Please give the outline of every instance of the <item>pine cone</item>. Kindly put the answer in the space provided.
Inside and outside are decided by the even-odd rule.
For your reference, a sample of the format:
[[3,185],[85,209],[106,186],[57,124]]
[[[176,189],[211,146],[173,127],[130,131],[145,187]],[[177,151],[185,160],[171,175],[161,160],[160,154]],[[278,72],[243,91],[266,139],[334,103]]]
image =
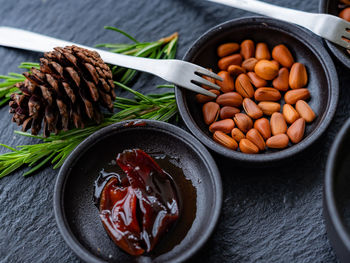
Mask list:
[[102,120],[103,116],[100,110],[101,105],[112,111],[115,96],[111,70],[103,61],[97,52],[92,51],[75,46],[69,46],[64,48],[56,47],[54,51],[45,53],[43,58],[40,59],[40,70],[32,68],[31,73],[27,72],[23,74],[26,78],[26,81],[15,84],[23,94],[15,93],[11,95],[10,108],[10,113],[14,114],[12,120],[22,126],[22,130],[27,131],[30,127],[32,134],[38,134],[41,128],[43,121],[44,125],[44,136],[48,136],[52,132],[57,133],[61,130],[67,130],[72,127],[72,123],[77,128],[83,128],[90,119],[99,124]]

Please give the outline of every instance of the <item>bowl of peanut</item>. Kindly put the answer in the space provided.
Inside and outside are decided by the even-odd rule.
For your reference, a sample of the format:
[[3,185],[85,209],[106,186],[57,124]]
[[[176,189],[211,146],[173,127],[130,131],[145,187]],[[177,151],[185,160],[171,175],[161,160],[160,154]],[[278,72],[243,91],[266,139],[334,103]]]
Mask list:
[[[331,121],[336,109],[339,91],[337,74],[333,63],[325,49],[313,35],[297,26],[270,18],[260,17],[247,17],[226,22],[211,29],[201,36],[186,53],[184,59],[210,69],[222,77],[224,81],[215,81],[221,87],[220,91],[210,90],[218,96],[214,98],[197,94],[178,87],[175,92],[180,114],[189,130],[205,145],[213,151],[228,158],[244,163],[252,163],[266,165],[289,159],[309,147],[323,135]],[[214,79],[206,78],[214,83]]]

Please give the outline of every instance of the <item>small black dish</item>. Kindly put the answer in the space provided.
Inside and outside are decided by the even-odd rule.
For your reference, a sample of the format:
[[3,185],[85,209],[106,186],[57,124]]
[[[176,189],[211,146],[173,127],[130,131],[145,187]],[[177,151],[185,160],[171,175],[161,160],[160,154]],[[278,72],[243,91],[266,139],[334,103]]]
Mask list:
[[[350,68],[350,54],[348,53],[347,53],[346,49],[342,47],[327,40],[324,40],[330,50],[339,61],[344,65],[349,68]],[[339,0],[321,0],[320,3],[319,8],[319,12],[333,15],[338,16],[339,12],[338,8]]]
[[[186,260],[195,254],[207,240],[213,231],[218,220],[222,204],[222,186],[219,171],[212,157],[203,145],[189,133],[173,125],[157,121],[143,120],[133,120],[112,125],[98,131],[82,142],[69,156],[60,170],[56,182],[54,194],[54,211],[58,227],[65,241],[80,258],[87,262],[178,262]],[[94,204],[93,196],[94,184],[101,170],[112,166],[117,154],[125,149],[140,148],[152,156],[157,156],[159,162],[167,156],[175,170],[181,168],[184,177],[183,181],[194,186],[196,196],[183,201],[182,214],[176,224],[155,248],[156,254],[136,258],[127,254],[117,247],[109,237],[104,229],[100,220],[98,210]],[[186,188],[181,186],[178,194],[187,197]],[[196,214],[189,206],[185,203],[194,203]],[[164,167],[159,165],[172,175],[171,167]],[[173,177],[176,185],[177,180]]]
[[202,143],[215,152],[228,158],[236,160],[241,164],[258,165],[273,165],[278,164],[295,156],[313,144],[325,132],[333,117],[337,106],[339,89],[337,73],[333,63],[329,55],[325,49],[314,35],[300,27],[275,19],[263,17],[247,17],[233,20],[226,22],[211,29],[202,35],[192,46],[184,56],[184,60],[195,63],[207,68],[211,68],[216,72],[218,72],[217,64],[218,58],[216,54],[216,50],[219,45],[230,41],[239,43],[246,39],[252,39],[255,43],[260,42],[266,42],[270,50],[276,45],[282,43],[289,47],[296,61],[304,63],[307,69],[309,80],[307,87],[312,95],[309,104],[315,112],[318,117],[310,124],[306,125],[306,129],[304,139],[299,143],[278,151],[270,149],[263,153],[254,155],[241,153],[224,147],[213,140],[207,126],[204,122],[200,105],[195,100],[195,93],[176,86],[176,99],[180,114],[186,125],[189,129]]
[[340,261],[344,263],[350,261],[350,120],[349,118],[338,134],[333,144],[328,158],[325,177],[324,196],[323,200],[324,214],[326,220],[327,232],[332,245]]

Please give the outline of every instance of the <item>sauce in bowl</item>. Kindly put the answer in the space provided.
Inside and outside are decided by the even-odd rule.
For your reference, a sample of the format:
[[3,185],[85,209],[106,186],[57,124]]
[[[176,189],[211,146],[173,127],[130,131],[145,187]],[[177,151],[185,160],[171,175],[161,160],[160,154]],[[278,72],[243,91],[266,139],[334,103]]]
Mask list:
[[[162,169],[151,157],[141,150],[137,149],[123,151],[117,156],[117,163],[123,172],[115,171],[111,172],[101,171],[100,175],[95,183],[95,191],[94,196],[95,204],[99,209],[100,218],[105,229],[112,240],[122,249],[131,255],[136,256],[152,252],[156,246],[160,239],[164,240],[158,251],[161,253],[166,251],[166,247],[172,247],[169,243],[168,232],[172,232],[175,227],[181,227],[182,211],[185,207],[186,211],[185,215],[190,215],[190,219],[194,220],[196,207],[195,190],[190,181],[186,179],[180,168],[170,169],[169,173]],[[159,154],[156,159],[169,162],[166,166],[169,168],[170,160]],[[189,208],[183,204],[190,203],[192,213],[188,213]],[[179,186],[173,178],[181,179],[181,183]],[[178,237],[175,243],[182,242],[179,235],[175,235]],[[186,234],[188,230],[184,229],[181,233]],[[188,219],[185,220],[189,229]],[[183,197],[183,190],[187,192]],[[187,195],[192,195],[189,199]],[[188,186],[183,189],[184,185]],[[169,244],[165,246],[163,244]]]

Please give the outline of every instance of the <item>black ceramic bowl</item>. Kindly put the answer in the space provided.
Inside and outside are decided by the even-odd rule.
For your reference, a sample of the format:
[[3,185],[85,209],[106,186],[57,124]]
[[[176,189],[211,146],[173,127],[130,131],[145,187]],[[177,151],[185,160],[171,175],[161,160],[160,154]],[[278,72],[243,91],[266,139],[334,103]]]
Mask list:
[[344,263],[350,261],[350,119],[348,119],[335,139],[328,158],[326,170],[324,192],[324,198],[323,203],[328,235],[333,246],[340,261]]
[[[199,250],[213,231],[220,213],[222,202],[222,189],[221,180],[218,169],[212,157],[203,145],[191,135],[178,127],[166,123],[154,121],[126,121],[105,128],[93,134],[78,146],[67,159],[59,172],[55,186],[54,199],[54,208],[56,220],[60,231],[65,241],[82,260],[89,262],[178,262],[186,260]],[[171,174],[177,186],[180,203],[181,216],[176,224],[156,247],[154,255],[135,258],[130,256],[118,248],[109,237],[104,229],[100,220],[98,211],[93,201],[93,191],[94,183],[102,169],[113,169],[116,155],[124,150],[135,148],[141,148],[160,162],[161,167]],[[194,187],[194,195],[189,194]],[[181,167],[183,174],[178,172]],[[163,160],[166,166],[162,165]]]
[[[350,54],[347,53],[346,49],[327,40],[324,40],[330,50],[339,61],[343,63],[346,67],[350,68]],[[321,13],[325,13],[333,15],[338,16],[339,12],[338,8],[339,0],[321,0],[320,3],[319,8],[319,12]]]
[[194,93],[179,87],[176,88],[176,97],[179,111],[185,123],[191,132],[204,144],[212,150],[223,156],[236,160],[240,163],[259,164],[267,165],[280,163],[281,160],[285,160],[290,158],[307,148],[317,140],[326,130],[332,119],[336,109],[339,91],[337,74],[333,62],[325,49],[319,42],[315,36],[299,27],[288,23],[270,18],[260,17],[248,17],[227,22],[217,26],[204,33],[192,46],[185,55],[184,60],[196,63],[207,68],[213,68],[214,72],[218,72],[217,64],[218,58],[216,54],[216,49],[220,44],[231,41],[239,43],[245,39],[251,39],[256,42],[266,42],[271,50],[275,45],[283,43],[287,45],[290,49],[296,61],[306,64],[309,80],[307,87],[312,95],[309,104],[318,116],[313,123],[306,125],[306,129],[304,138],[299,144],[293,145],[283,150],[278,151],[270,149],[261,154],[254,155],[246,154],[228,149],[213,141],[212,136],[203,120],[201,106],[196,102]]

